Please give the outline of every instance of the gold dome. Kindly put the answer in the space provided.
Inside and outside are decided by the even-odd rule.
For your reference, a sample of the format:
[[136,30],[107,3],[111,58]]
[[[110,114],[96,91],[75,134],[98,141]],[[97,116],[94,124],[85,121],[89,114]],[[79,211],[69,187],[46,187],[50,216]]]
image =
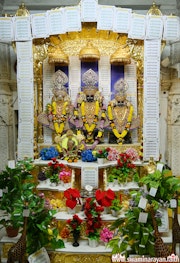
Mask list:
[[53,63],[58,64],[67,65],[69,64],[69,60],[68,56],[64,53],[60,47],[59,46],[56,50],[56,48],[52,48],[48,51],[48,55],[49,57],[48,61],[51,65]]
[[79,57],[81,61],[88,61],[86,62],[96,61],[100,59],[100,53],[98,49],[94,47],[90,41],[89,41],[85,47],[81,49],[79,53]]
[[131,56],[130,51],[128,45],[124,45],[126,46],[122,46],[115,51],[111,56],[110,59],[110,63],[113,64],[130,64],[131,62]]

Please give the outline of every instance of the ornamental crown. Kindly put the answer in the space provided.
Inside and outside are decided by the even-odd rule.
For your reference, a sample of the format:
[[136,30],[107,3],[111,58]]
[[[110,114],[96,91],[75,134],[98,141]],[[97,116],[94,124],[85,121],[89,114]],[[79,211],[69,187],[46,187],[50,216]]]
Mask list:
[[128,85],[126,81],[122,78],[120,79],[115,83],[114,88],[116,92],[116,95],[123,96],[123,97],[126,96],[126,92],[128,88]]
[[66,88],[63,86],[68,82],[68,78],[67,76],[63,71],[59,70],[58,70],[54,73],[53,78],[53,85],[54,87],[52,88],[60,90],[65,90],[66,92]]
[[83,89],[83,90],[85,89],[89,89],[94,90],[98,88],[94,85],[98,82],[98,76],[95,71],[94,71],[91,69],[90,69],[88,70],[83,74],[82,79],[83,83],[86,85]]

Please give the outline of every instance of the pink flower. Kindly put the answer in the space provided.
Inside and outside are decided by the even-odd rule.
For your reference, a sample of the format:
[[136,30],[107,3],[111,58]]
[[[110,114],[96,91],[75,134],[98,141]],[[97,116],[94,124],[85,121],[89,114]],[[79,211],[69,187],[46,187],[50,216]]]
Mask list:
[[67,176],[71,177],[71,171],[66,171],[64,170],[59,173],[59,178],[62,180],[63,177],[67,177]]
[[110,147],[108,149],[108,154],[107,158],[109,161],[113,161],[117,160],[119,155],[119,151],[114,148]]
[[100,235],[100,240],[106,243],[108,243],[113,237],[113,232],[111,231],[106,227],[105,227],[101,230]]
[[139,159],[139,155],[137,151],[133,148],[129,148],[127,149],[126,149],[125,153],[130,156],[128,157],[133,161],[137,161]]

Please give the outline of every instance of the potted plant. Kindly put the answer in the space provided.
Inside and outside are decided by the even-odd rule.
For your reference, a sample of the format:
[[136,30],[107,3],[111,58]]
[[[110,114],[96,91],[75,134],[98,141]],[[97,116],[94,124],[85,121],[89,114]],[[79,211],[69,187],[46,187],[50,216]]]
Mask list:
[[63,169],[59,174],[60,181],[64,184],[65,188],[67,186],[65,185],[70,186],[71,184],[72,170],[69,168],[65,169]]
[[48,178],[49,178],[50,182],[53,186],[58,184],[60,181],[59,174],[65,167],[66,166],[62,163],[58,163],[60,162],[55,158],[52,158],[52,161],[48,163],[48,166],[45,173]]
[[97,191],[96,189],[95,196],[96,200],[98,204],[104,207],[104,211],[106,208],[106,212],[110,206],[111,206],[112,202],[115,197],[115,193],[110,189],[106,190],[107,191],[103,191],[99,189]]
[[108,147],[107,150],[108,151],[107,160],[112,161],[113,161],[117,160],[119,156],[119,152],[116,148],[110,147]]
[[112,231],[107,227],[103,227],[103,228],[100,232],[100,240],[106,244],[113,238],[114,232]]
[[[108,242],[107,246],[112,249],[112,255],[117,253],[121,254],[127,258],[130,254],[155,256],[154,251],[154,242],[155,240],[153,234],[153,229],[151,217],[149,215],[146,222],[139,222],[139,218],[140,214],[143,210],[138,206],[141,194],[142,193],[134,191],[130,194],[132,198],[129,203],[129,209],[125,214],[125,218],[119,218],[113,222],[111,226],[111,230],[116,230],[116,235]],[[135,196],[135,192],[137,193]],[[159,223],[160,225],[160,218]]]
[[112,203],[110,207],[112,215],[116,217],[117,217],[122,207],[122,205],[120,199],[117,197],[115,197],[112,201]]
[[105,163],[103,162],[107,159],[108,153],[108,149],[106,148],[98,150],[95,152],[95,156],[97,159],[98,163],[103,164],[101,163]]
[[69,209],[69,213],[73,212],[72,213],[76,212],[74,210],[77,204],[80,204],[80,196],[81,198],[79,190],[74,188],[69,188],[64,191],[64,196],[66,199],[66,205]]
[[119,157],[117,161],[117,166],[116,168],[119,172],[118,180],[124,183],[126,183],[128,180],[133,181],[131,180],[137,181],[137,172],[135,164],[133,163],[134,157],[132,159],[132,157],[129,153],[125,152],[123,152],[119,154]]
[[109,178],[110,175],[112,179],[114,176],[114,183],[123,184],[128,182],[129,181],[133,181],[138,182],[139,176],[137,171],[136,166],[133,162],[134,158],[134,155],[124,152],[122,153],[120,153],[118,158],[117,160],[117,164],[116,166],[109,169],[107,174],[107,178]]
[[70,234],[70,231],[68,227],[66,226],[64,226],[61,231],[60,234],[60,235],[64,242],[67,241],[68,238]]
[[102,226],[102,224],[101,213],[102,213],[104,209],[102,206],[98,205],[95,198],[87,198],[85,202],[84,208],[84,212],[86,219],[86,234],[88,238],[90,247],[91,246],[94,247],[98,245],[98,243],[100,235],[100,230]]
[[58,174],[54,173],[56,174],[52,174],[50,177],[50,180],[51,186],[55,186],[58,185],[59,181],[60,182]]
[[[180,179],[172,176],[170,170],[162,170],[162,172],[157,170],[153,173],[145,176],[141,178],[140,183],[142,186],[139,191],[131,191],[130,194],[131,198],[129,201],[129,209],[125,214],[125,218],[120,218],[115,221],[112,225],[112,229],[119,230],[120,237],[117,236],[111,240],[107,245],[112,248],[112,254],[121,253],[125,253],[126,258],[130,254],[145,255],[149,255],[152,257],[157,256],[156,253],[155,243],[157,235],[157,227],[161,226],[161,214],[158,209],[162,207],[167,208],[170,202],[170,200],[174,198],[175,194],[180,188]],[[151,212],[147,207],[152,206],[155,214],[156,225],[155,227]],[[139,204],[142,197],[145,197],[147,201],[146,205],[143,209]],[[144,183],[148,187],[144,188]]]
[[7,166],[6,167],[0,174],[0,189],[2,189],[2,196],[0,200],[0,209],[4,211],[5,213],[5,217],[1,220],[0,221],[1,225],[8,229],[12,228],[13,229],[19,229],[23,224],[23,218],[22,213],[19,213],[19,211],[21,200],[22,194],[24,190],[24,186],[26,181],[28,180],[32,180],[32,177],[31,172],[34,168],[31,159],[23,159],[25,160],[18,161],[16,164],[15,168],[11,168]]
[[66,222],[69,229],[73,236],[74,240],[72,245],[76,247],[79,246],[78,240],[80,236],[80,232],[83,220],[76,214],[74,214],[72,219],[68,219]]

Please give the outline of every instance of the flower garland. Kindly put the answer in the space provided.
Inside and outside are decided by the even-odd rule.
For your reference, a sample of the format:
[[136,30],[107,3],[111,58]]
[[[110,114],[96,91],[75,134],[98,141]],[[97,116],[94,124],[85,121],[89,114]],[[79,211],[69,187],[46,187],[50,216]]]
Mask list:
[[[88,124],[85,115],[85,100],[78,104],[80,105],[77,107],[80,107],[82,118],[83,123],[85,128],[88,133],[87,136],[86,141],[90,143],[93,142],[92,134],[94,130],[96,127],[98,120],[98,115],[100,107],[100,104],[98,100],[96,100],[95,103],[95,112],[93,122],[91,125]],[[106,109],[102,109],[100,124],[100,126],[98,132],[98,133],[92,146],[91,145],[91,149],[94,149],[99,142],[100,138],[102,138],[104,130],[103,127],[104,121],[106,117],[105,110]],[[79,124],[79,115],[78,110],[76,107],[74,110],[74,117],[76,125],[77,132],[77,136],[78,135],[82,134],[80,125]],[[84,148],[87,149],[85,142],[84,143]]]
[[123,139],[127,134],[130,128],[132,120],[133,112],[133,107],[134,106],[130,105],[129,114],[127,120],[127,122],[125,128],[122,132],[123,133],[119,133],[115,126],[114,119],[112,111],[112,106],[110,105],[108,105],[108,116],[110,121],[110,125],[114,134],[118,140],[117,139],[118,144],[122,144],[123,140]]
[[95,106],[95,110],[93,122],[91,125],[88,124],[85,116],[85,103],[86,102],[82,101],[81,106],[81,110],[82,118],[84,125],[84,126],[88,133],[92,133],[94,130],[96,126],[96,124],[98,120],[99,104],[99,103],[96,99]]
[[55,130],[57,134],[61,135],[64,130],[65,124],[65,122],[67,118],[67,107],[68,103],[66,100],[63,104],[62,112],[61,116],[57,116],[57,105],[55,101],[52,103],[52,107],[53,121]]

